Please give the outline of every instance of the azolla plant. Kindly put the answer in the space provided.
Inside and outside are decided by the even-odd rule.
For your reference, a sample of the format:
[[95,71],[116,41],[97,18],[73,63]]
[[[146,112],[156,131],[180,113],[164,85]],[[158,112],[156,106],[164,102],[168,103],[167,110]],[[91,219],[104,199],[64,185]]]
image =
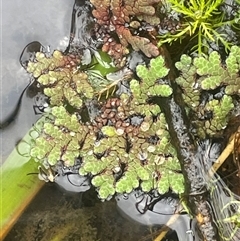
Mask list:
[[[79,171],[80,175],[88,175],[93,185],[97,188],[100,198],[105,199],[117,193],[129,193],[134,189],[141,187],[143,191],[147,192],[153,189],[157,189],[159,193],[166,193],[170,189],[177,193],[184,193],[184,185],[179,162],[176,156],[176,152],[170,142],[170,138],[165,117],[155,99],[167,97],[172,94],[172,90],[165,79],[169,71],[162,56],[151,59],[149,64],[140,65],[136,66],[136,79],[129,74],[122,91],[118,91],[112,96],[97,101],[99,96],[99,90],[95,90],[89,79],[89,73],[81,70],[81,64],[79,60],[70,55],[63,55],[60,51],[55,51],[51,57],[37,52],[35,61],[29,62],[27,70],[35,76],[38,82],[44,89],[45,95],[49,97],[49,101],[52,107],[51,112],[47,114],[46,120],[31,149],[30,155],[39,161],[46,162],[52,167],[60,161],[66,166],[73,166],[76,159],[81,160]],[[200,57],[192,58],[186,55],[182,56],[180,62],[175,63],[180,72],[180,74],[176,81],[183,91],[183,97],[186,104],[188,115],[192,117],[193,122],[192,127],[196,137],[200,139],[208,136],[215,137],[224,130],[232,111],[237,106],[236,97],[239,93],[239,76],[238,72],[240,68],[240,47],[233,47],[229,56],[223,64],[220,57],[216,52],[212,52],[208,58]],[[117,87],[121,90],[121,84]]]
[[[123,66],[125,61],[125,57],[130,51],[129,49],[131,46],[134,51],[141,51],[148,57],[155,57],[159,55],[159,51],[156,45],[150,40],[151,36],[150,32],[159,24],[160,20],[156,13],[155,7],[161,0],[151,0],[147,1],[143,0],[127,0],[123,1],[119,0],[90,0],[94,8],[93,15],[96,19],[96,34],[98,39],[102,39],[103,44],[102,49],[103,51],[108,53],[113,58],[116,65]],[[146,34],[144,36],[139,36],[139,30]]]
[[160,56],[150,61],[149,66],[143,65],[137,66],[137,79],[129,79],[129,90],[109,98],[98,103],[94,115],[90,114],[90,108],[85,107],[95,103],[97,96],[88,81],[88,75],[80,70],[75,64],[62,66],[62,61],[69,61],[70,57],[66,57],[56,50],[50,58],[37,52],[35,61],[28,64],[28,71],[36,77],[40,85],[44,87],[44,92],[49,98],[52,108],[42,128],[31,149],[30,155],[40,161],[47,161],[50,166],[56,165],[58,161],[62,161],[66,166],[74,165],[76,159],[81,159],[81,165],[79,171],[80,175],[88,175],[92,180],[92,184],[97,187],[100,198],[105,199],[112,196],[115,192],[122,193],[129,193],[140,186],[145,193],[155,188],[161,193],[168,192],[170,188],[178,194],[184,191],[183,177],[180,171],[180,167],[175,150],[170,143],[168,129],[164,116],[158,105],[147,100],[155,96],[165,97],[172,94],[172,89],[161,79],[167,75],[169,70],[165,66],[164,59]]
[[[28,72],[33,73],[34,78],[38,78],[38,82],[44,87],[44,94],[50,98],[50,104],[53,106],[58,105],[62,105],[66,103],[70,105],[75,108],[82,108],[82,99],[87,98],[93,98],[93,89],[88,81],[88,77],[85,73],[76,71],[76,69],[80,62],[79,58],[73,55],[64,55],[59,51],[55,50],[51,58],[46,58],[45,53],[36,53],[35,62],[29,62],[27,69]],[[54,88],[50,87],[54,86]]]
[[214,51],[207,57],[198,57],[192,58],[186,55],[182,55],[180,61],[176,63],[176,67],[180,71],[180,75],[176,80],[176,81],[182,89],[183,93],[183,97],[187,107],[189,115],[198,132],[198,136],[205,139],[206,135],[212,137],[216,135],[221,135],[229,120],[230,113],[238,104],[236,101],[236,96],[239,96],[240,84],[239,72],[240,64],[240,47],[233,46],[229,55],[226,59],[224,63],[218,53]]

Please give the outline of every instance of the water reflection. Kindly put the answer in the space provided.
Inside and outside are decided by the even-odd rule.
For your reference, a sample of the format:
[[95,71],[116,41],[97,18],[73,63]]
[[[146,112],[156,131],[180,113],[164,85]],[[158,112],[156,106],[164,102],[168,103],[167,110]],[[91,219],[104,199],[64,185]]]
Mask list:
[[[0,121],[2,122],[4,118],[10,114],[13,110],[21,93],[29,82],[29,76],[19,63],[19,58],[24,46],[33,41],[37,40],[45,46],[49,45],[53,49],[57,48],[64,50],[68,44],[71,15],[74,0],[69,1],[59,0],[57,6],[55,1],[46,1],[37,0],[33,1],[29,0],[23,1],[19,0],[13,1],[3,0],[2,3],[1,15],[2,23],[1,22],[2,44],[1,52],[2,60],[1,78],[2,83],[1,88],[1,101],[0,106],[1,112]],[[22,107],[19,117],[11,127],[11,128],[2,132],[1,130],[1,138],[3,139],[1,153],[3,161],[13,149],[17,139],[20,139],[29,129],[38,117],[35,116],[32,107],[32,100],[23,95]]]
[[[189,215],[185,212],[181,213],[184,210],[177,195],[171,194],[159,195],[158,193],[146,194],[140,191],[134,191],[128,195],[119,195],[116,197],[118,209],[123,216],[138,223],[148,226],[161,225],[166,225],[170,228],[176,231],[179,241],[187,240],[191,241],[200,239],[195,239],[197,235],[195,232],[195,227],[196,221],[191,219]],[[170,221],[173,217],[175,213],[174,221]]]

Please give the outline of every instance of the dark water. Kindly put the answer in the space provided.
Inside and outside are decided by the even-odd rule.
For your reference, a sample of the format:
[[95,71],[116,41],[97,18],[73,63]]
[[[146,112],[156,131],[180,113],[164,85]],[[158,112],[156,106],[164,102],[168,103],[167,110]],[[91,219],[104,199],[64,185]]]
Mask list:
[[[53,184],[46,184],[42,191],[37,195],[35,199],[20,218],[16,224],[5,239],[5,241],[34,241],[58,241],[62,240],[67,241],[124,241],[152,241],[158,234],[159,236],[160,225],[155,225],[152,227],[144,226],[131,221],[121,216],[116,207],[116,203],[113,198],[111,201],[103,202],[99,201],[94,190],[91,190],[82,194],[78,194],[72,195],[64,193]],[[178,241],[176,234],[177,233],[171,232],[163,241]]]

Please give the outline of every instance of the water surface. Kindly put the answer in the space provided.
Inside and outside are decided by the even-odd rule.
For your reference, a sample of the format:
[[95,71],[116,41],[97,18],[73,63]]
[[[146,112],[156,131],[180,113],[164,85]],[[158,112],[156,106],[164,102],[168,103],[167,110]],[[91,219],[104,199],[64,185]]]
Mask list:
[[[71,21],[72,8],[74,0],[67,1],[63,0],[56,1],[48,0],[15,0],[3,0],[1,7],[1,67],[1,80],[0,123],[12,111],[17,102],[19,96],[24,88],[29,82],[29,76],[19,63],[19,57],[24,47],[29,43],[33,41],[38,41],[45,46],[49,45],[51,49],[59,49],[64,50],[68,43]],[[25,135],[35,121],[40,116],[35,116],[33,110],[33,103],[32,99],[28,98],[24,94],[22,107],[18,116],[15,122],[1,133],[2,145],[1,155],[4,160],[13,149],[17,140]]]

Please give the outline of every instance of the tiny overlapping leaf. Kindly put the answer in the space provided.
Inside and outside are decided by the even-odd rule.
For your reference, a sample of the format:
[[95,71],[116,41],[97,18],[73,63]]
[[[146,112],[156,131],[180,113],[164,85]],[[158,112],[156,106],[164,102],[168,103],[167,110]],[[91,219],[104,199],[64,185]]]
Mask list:
[[175,80],[181,87],[184,101],[190,109],[191,118],[200,121],[195,121],[197,131],[201,138],[205,137],[204,132],[213,136],[217,134],[225,128],[228,122],[231,112],[234,107],[234,103],[231,97],[240,93],[240,77],[239,73],[240,67],[240,60],[239,56],[240,52],[240,48],[236,46],[233,46],[228,57],[223,61],[219,53],[215,51],[211,52],[208,56],[201,56],[193,58],[186,55],[181,56],[180,62],[176,62],[176,66],[180,72],[180,76]]
[[150,62],[149,67],[148,67],[144,65],[138,65],[136,69],[137,74],[141,79],[141,84],[140,82],[139,84],[137,80],[132,80],[130,83],[130,87],[132,91],[134,96],[138,98],[142,95],[141,94],[148,96],[158,96],[167,97],[172,94],[172,90],[170,86],[167,84],[160,83],[159,80],[167,76],[170,69],[166,68],[164,59],[161,55],[156,58],[152,58]]

